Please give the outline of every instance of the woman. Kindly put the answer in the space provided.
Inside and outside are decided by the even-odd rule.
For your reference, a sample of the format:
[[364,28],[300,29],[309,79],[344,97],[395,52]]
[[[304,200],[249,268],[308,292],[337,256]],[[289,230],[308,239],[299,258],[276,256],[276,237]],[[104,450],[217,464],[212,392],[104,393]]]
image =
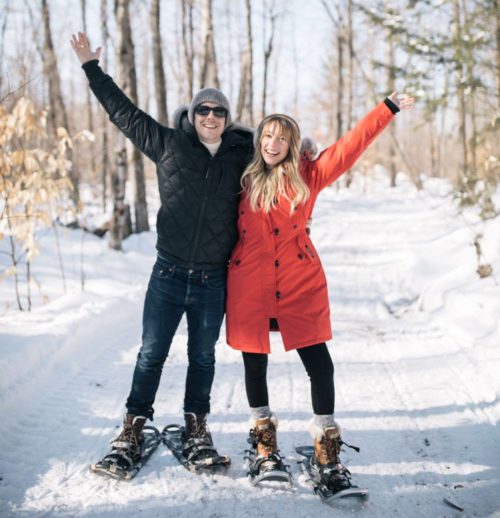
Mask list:
[[239,207],[239,240],[232,254],[229,268],[226,324],[228,345],[243,352],[247,396],[251,411],[251,441],[255,449],[255,459],[249,470],[255,477],[267,469],[284,469],[277,450],[276,431],[277,422],[270,410],[266,380],[267,356],[270,352],[269,330],[280,330],[286,351],[296,349],[310,378],[314,417],[311,424],[315,453],[312,460],[312,468],[319,481],[336,491],[350,487],[350,473],[340,464],[339,453],[342,444],[340,428],[334,418],[334,397],[333,364],[325,342],[332,337],[326,279],[319,258],[306,230],[306,223],[312,212],[318,194],[352,166],[367,147],[383,130],[399,110],[411,108],[415,99],[393,93],[360,121],[356,127],[320,154],[316,160],[300,159],[300,132],[297,123],[290,117],[280,114],[270,115],[262,121],[256,133],[254,158],[242,176],[243,195]]

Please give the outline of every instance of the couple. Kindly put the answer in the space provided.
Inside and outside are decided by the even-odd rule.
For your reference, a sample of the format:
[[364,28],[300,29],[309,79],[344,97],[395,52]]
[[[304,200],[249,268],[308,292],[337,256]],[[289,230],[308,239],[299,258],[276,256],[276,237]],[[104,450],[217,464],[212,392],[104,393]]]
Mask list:
[[414,100],[393,94],[362,119],[355,128],[313,160],[300,155],[300,130],[294,119],[282,114],[268,115],[254,133],[232,124],[229,102],[222,91],[207,87],[194,96],[188,108],[178,112],[174,129],[162,126],[132,103],[98,64],[100,49],[92,52],[84,32],[72,38],[72,46],[87,76],[92,90],[116,126],[156,164],[161,203],[157,218],[157,259],[150,278],[144,305],[142,344],[136,363],[122,431],[113,444],[113,452],[125,459],[135,459],[139,454],[142,428],[153,415],[153,406],[163,367],[174,335],[184,312],[188,323],[188,366],[184,400],[185,424],[183,455],[193,461],[217,454],[206,421],[210,408],[210,394],[214,375],[215,347],[225,311],[229,346],[242,351],[252,427],[250,433],[259,466],[280,462],[276,437],[277,420],[271,411],[266,381],[270,331],[280,331],[286,351],[296,350],[310,378],[313,417],[311,424],[315,452],[312,462],[319,478],[329,486],[349,487],[349,473],[340,463],[341,430],[334,418],[334,367],[325,341],[332,339],[326,279],[318,256],[306,231],[306,222],[311,215],[318,194],[352,166],[366,148],[389,123],[400,109],[410,108]]

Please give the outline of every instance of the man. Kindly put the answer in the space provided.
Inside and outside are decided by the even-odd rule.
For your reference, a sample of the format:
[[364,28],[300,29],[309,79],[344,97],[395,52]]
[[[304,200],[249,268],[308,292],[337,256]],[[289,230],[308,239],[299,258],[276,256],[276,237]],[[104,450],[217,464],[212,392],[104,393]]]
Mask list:
[[101,49],[91,51],[87,37],[83,32],[73,36],[72,46],[84,69],[92,90],[114,124],[147,156],[156,164],[161,203],[157,218],[157,259],[150,278],[144,306],[142,344],[136,363],[122,431],[115,441],[109,459],[126,472],[139,458],[141,434],[145,421],[153,417],[153,406],[163,367],[173,338],[182,316],[186,312],[188,327],[188,361],[184,405],[185,418],[184,455],[195,462],[209,456],[218,456],[205,420],[210,410],[210,394],[214,375],[215,349],[225,309],[227,262],[237,238],[236,226],[241,174],[254,153],[251,131],[232,127],[229,102],[221,91],[207,87],[195,95],[188,109],[180,112],[175,130],[162,126],[135,106],[98,64]]

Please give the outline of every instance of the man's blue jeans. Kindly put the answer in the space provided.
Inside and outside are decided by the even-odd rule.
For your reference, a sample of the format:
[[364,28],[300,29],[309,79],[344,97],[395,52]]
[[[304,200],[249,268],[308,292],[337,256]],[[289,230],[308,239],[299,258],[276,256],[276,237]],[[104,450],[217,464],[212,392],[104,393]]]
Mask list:
[[178,266],[159,257],[153,268],[144,304],[142,346],[138,355],[132,382],[132,388],[126,404],[128,413],[152,418],[154,402],[164,363],[168,355],[171,343],[183,314],[186,312],[188,328],[188,367],[186,381],[184,404],[184,411],[202,414],[210,412],[210,394],[214,376],[215,360],[215,344],[218,338],[225,310],[227,268],[215,270],[191,270]]

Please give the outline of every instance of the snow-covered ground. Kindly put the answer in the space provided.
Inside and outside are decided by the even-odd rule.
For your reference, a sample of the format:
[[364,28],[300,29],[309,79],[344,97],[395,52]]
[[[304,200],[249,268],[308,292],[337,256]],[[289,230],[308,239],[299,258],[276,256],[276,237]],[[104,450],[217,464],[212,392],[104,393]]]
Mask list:
[[[312,411],[307,378],[296,353],[283,353],[279,338],[274,336],[269,375],[272,408],[280,419],[279,444],[289,463],[296,483],[294,492],[255,488],[246,480],[243,456],[248,428],[248,415],[240,355],[226,346],[222,334],[218,349],[210,425],[217,447],[234,459],[227,476],[196,476],[184,470],[164,447],[160,447],[137,478],[130,482],[113,481],[90,474],[87,467],[106,451],[108,442],[118,431],[140,340],[143,297],[155,253],[153,232],[127,239],[124,253],[109,251],[105,241],[76,230],[60,230],[67,288],[64,295],[53,233],[47,230],[40,237],[41,254],[32,265],[40,290],[34,290],[34,309],[29,313],[15,311],[13,284],[3,279],[0,289],[0,516],[154,516],[251,517],[329,516],[406,517],[500,516],[500,285],[500,220],[481,222],[471,210],[459,215],[446,182],[429,179],[419,193],[402,177],[398,188],[388,190],[386,179],[358,182],[352,190],[327,189],[318,200],[312,233],[328,277],[335,338],[330,345],[336,366],[337,412],[347,442],[361,447],[360,454],[347,450],[342,457],[360,485],[370,488],[371,498],[355,508],[339,502],[337,511],[326,506],[311,492],[299,470],[293,453],[294,446],[311,442],[306,428]],[[183,320],[175,339],[158,394],[154,425],[180,421],[186,364],[186,325]],[[484,260],[492,265],[495,277],[479,279],[473,240],[481,232]],[[462,513],[445,504],[444,498],[464,508]],[[81,291],[81,271],[85,272],[85,290]],[[0,253],[2,266],[8,258]]]

